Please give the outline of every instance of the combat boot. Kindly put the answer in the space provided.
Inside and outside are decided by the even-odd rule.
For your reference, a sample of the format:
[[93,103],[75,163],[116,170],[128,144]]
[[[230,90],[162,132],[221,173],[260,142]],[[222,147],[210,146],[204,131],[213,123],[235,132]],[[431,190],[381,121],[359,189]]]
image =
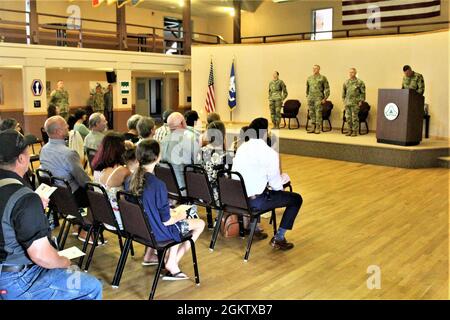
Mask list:
[[344,135],[347,136],[351,136],[352,134],[352,130],[350,130]]
[[355,131],[353,131],[351,135],[352,137],[356,137],[357,136],[357,132]]
[[307,130],[307,133],[314,133],[315,131],[316,125],[312,126],[311,127],[311,128]]
[[321,132],[321,125],[316,125],[314,133],[316,134],[320,134]]

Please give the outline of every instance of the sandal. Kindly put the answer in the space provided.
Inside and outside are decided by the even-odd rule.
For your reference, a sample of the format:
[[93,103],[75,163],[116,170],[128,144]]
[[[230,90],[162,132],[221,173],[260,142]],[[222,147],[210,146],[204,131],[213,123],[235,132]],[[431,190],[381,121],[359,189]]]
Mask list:
[[[108,242],[109,241],[105,239],[103,243],[102,243],[100,239],[99,238],[97,246],[102,246],[107,244]],[[80,236],[78,236],[78,240],[79,240],[84,243],[85,241],[86,243],[86,239]],[[88,244],[93,245],[93,240],[89,240]]]
[[163,276],[162,280],[176,281],[177,280],[186,280],[190,278],[182,272],[180,271],[174,274],[169,273],[171,272],[167,272],[166,275]]
[[143,266],[151,266],[158,265],[159,263],[159,261],[158,260],[154,261],[147,261],[143,260],[141,264]]

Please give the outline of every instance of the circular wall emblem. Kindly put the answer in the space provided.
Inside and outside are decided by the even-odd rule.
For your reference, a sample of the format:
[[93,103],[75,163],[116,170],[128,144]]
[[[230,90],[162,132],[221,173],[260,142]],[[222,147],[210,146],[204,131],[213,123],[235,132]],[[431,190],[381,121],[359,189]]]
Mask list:
[[398,116],[399,115],[399,111],[398,106],[394,103],[389,103],[385,106],[384,111],[384,115],[386,119],[391,121],[395,120]]

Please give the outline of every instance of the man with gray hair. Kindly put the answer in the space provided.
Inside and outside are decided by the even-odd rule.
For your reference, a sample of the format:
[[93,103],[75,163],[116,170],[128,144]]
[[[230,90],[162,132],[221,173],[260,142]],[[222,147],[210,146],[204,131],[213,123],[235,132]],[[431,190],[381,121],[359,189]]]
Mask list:
[[68,134],[68,126],[65,120],[60,116],[54,116],[47,119],[44,125],[45,130],[49,137],[49,142],[43,146],[40,155],[40,160],[41,168],[48,170],[52,173],[52,175],[66,179],[69,183],[79,208],[83,208],[88,207],[88,199],[84,188],[85,184],[91,180],[81,165],[81,161],[77,152],[67,147],[65,143],[65,139]]
[[89,119],[89,125],[90,133],[85,137],[84,144],[85,150],[90,149],[97,150],[103,139],[105,135],[105,130],[107,127],[108,122],[107,122],[105,117],[103,113],[96,112],[91,115]]
[[167,123],[170,129],[171,133],[164,138],[161,142],[161,154],[162,160],[169,163],[173,166],[178,184],[182,192],[182,195],[186,195],[184,173],[184,166],[195,163],[197,154],[199,150],[199,146],[193,135],[189,134],[185,118],[180,112],[173,112],[168,118]]
[[145,139],[148,139],[153,137],[155,133],[155,121],[150,117],[141,117],[137,124],[137,129],[140,140],[136,143],[138,143]]
[[134,114],[136,115],[133,115],[128,119],[127,124],[128,132],[124,134],[126,140],[128,140],[134,143],[137,143],[139,140],[139,138],[137,130],[137,124],[142,117],[142,116],[138,114]]

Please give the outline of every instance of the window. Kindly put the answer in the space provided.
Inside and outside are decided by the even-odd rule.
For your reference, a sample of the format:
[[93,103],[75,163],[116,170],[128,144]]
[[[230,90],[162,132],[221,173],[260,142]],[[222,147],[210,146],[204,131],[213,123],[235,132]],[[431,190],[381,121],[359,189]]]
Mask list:
[[311,36],[311,40],[316,40],[333,39],[333,32],[332,34],[333,27],[333,11],[332,7],[327,9],[320,9],[312,11],[312,30],[313,34]]
[[165,48],[165,54],[180,54],[182,46],[182,42],[173,40],[181,40],[183,35],[182,34],[183,29],[182,24],[182,20],[176,19],[177,18],[164,17],[164,28],[169,30],[164,30]]

